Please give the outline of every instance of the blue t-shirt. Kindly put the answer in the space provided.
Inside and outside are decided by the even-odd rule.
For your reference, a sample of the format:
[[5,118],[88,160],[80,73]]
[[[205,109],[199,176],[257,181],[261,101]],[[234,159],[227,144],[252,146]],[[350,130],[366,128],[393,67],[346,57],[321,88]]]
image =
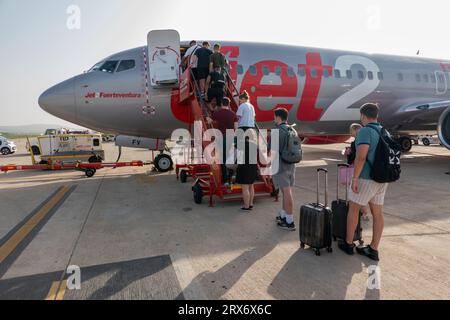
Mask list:
[[363,179],[372,180],[370,176],[371,170],[371,166],[369,162],[373,164],[375,158],[376,150],[380,137],[378,133],[375,130],[371,129],[376,128],[379,133],[382,127],[380,123],[370,123],[369,124],[372,128],[366,126],[360,129],[355,142],[357,147],[365,144],[370,146],[368,151],[367,158],[362,171],[359,178]]

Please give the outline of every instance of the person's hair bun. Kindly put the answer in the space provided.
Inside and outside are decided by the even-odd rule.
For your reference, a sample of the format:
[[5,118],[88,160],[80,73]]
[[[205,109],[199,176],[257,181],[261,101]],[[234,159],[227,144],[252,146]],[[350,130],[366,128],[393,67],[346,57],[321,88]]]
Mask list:
[[244,99],[249,100],[250,98],[250,97],[247,91],[245,89],[239,96],[240,99]]

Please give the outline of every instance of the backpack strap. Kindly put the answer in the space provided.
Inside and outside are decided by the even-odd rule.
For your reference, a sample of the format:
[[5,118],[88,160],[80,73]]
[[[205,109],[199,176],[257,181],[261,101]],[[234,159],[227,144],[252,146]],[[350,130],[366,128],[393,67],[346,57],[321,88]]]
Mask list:
[[[382,126],[380,130],[379,130],[373,126],[372,126],[369,124],[364,127],[370,128],[375,131],[376,131],[379,136],[380,139],[384,139],[383,138],[381,133],[385,131],[385,128],[383,127]],[[367,163],[368,163],[370,168],[373,169],[373,163],[367,159]]]

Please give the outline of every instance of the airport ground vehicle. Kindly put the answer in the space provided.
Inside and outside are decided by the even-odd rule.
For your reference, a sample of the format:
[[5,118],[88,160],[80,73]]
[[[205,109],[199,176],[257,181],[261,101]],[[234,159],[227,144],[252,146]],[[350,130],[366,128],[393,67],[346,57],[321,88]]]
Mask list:
[[429,146],[433,144],[440,144],[440,141],[438,137],[436,136],[420,136],[419,139],[423,144],[425,146]]
[[69,169],[81,171],[85,173],[86,177],[93,177],[98,169],[107,168],[114,168],[132,166],[142,166],[146,164],[145,162],[134,160],[130,162],[103,163],[92,163],[72,162],[68,163],[60,162],[62,163],[43,164],[21,165],[7,164],[9,165],[0,166],[0,172],[4,172],[24,170],[69,170]]
[[105,142],[111,142],[115,140],[115,135],[109,134],[101,134],[102,138],[102,141]]
[[[87,161],[91,163],[94,162],[101,162],[104,158],[104,151],[102,148],[102,140],[100,134],[61,134],[57,135],[42,135],[37,137],[33,142],[29,143],[30,147],[30,152],[34,163],[38,162],[41,164],[48,164],[64,162],[80,162]],[[40,156],[40,161],[36,161],[34,156]]]
[[17,150],[17,148],[14,142],[2,136],[0,136],[0,152],[2,155],[6,155],[15,153]]

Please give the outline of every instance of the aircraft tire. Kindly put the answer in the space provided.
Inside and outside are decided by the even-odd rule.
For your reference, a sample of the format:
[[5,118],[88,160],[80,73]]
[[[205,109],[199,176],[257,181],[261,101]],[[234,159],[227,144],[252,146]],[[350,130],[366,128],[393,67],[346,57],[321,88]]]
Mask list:
[[400,144],[402,151],[403,152],[407,152],[411,151],[412,147],[412,141],[410,137],[403,136],[405,137],[401,137],[398,139],[398,143]]
[[155,157],[154,164],[155,168],[160,172],[167,172],[173,169],[173,163],[172,159],[169,155],[165,154],[159,154],[159,155]]

